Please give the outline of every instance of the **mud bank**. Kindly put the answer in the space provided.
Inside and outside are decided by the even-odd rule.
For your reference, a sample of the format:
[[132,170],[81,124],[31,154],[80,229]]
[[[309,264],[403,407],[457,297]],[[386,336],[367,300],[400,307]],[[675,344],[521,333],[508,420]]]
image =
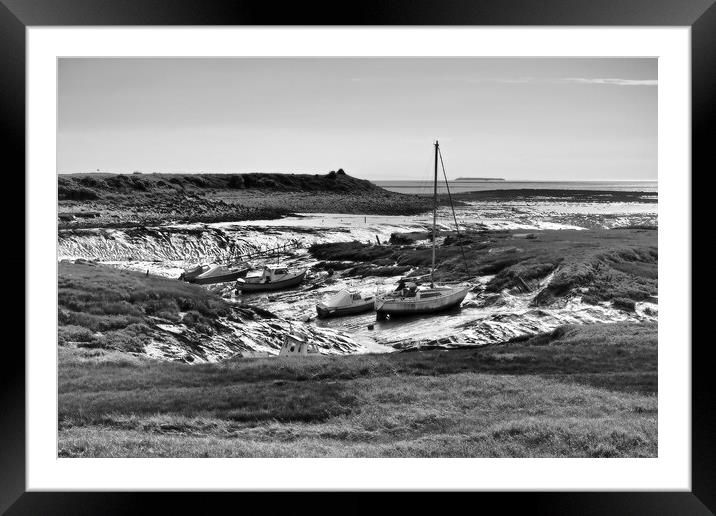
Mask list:
[[[175,262],[171,275],[184,263],[203,261],[228,263],[244,254],[290,242],[300,242],[307,247],[316,242],[341,242],[355,240],[366,242],[386,242],[394,232],[426,231],[432,224],[432,214],[406,216],[327,213],[305,213],[288,217],[246,221],[185,224],[164,223],[159,225],[124,228],[93,227],[60,229],[58,233],[58,258],[80,258],[119,262]],[[503,230],[588,229],[657,225],[657,205],[650,203],[603,203],[599,204],[558,202],[532,204],[523,202],[473,202],[456,208],[456,215],[461,231]],[[455,230],[451,223],[452,215],[448,207],[439,209],[438,227],[442,232]]]
[[[159,358],[202,361],[221,360],[240,352],[276,353],[283,333],[298,330],[320,343],[324,352],[355,353],[370,351],[390,351],[420,346],[475,346],[554,329],[563,324],[632,321],[655,321],[658,317],[656,270],[657,266],[656,203],[583,203],[554,201],[533,204],[522,202],[471,202],[456,209],[462,239],[458,239],[446,208],[439,211],[438,263],[437,280],[469,283],[474,287],[459,311],[409,320],[376,322],[374,313],[324,321],[315,319],[315,303],[345,287],[353,287],[368,293],[390,290],[403,275],[418,278],[427,273],[431,255],[429,240],[432,217],[427,214],[407,216],[306,213],[278,219],[204,224],[166,224],[153,227],[71,229],[58,232],[59,259],[91,259],[120,269],[177,279],[183,268],[202,263],[236,264],[245,254],[297,241],[303,249],[267,261],[291,267],[310,268],[305,283],[294,290],[261,295],[237,296],[231,283],[210,286],[203,291],[214,293],[237,310],[237,320],[218,319],[214,334],[195,333],[171,320],[152,320],[146,353]],[[249,315],[254,306],[277,316],[270,321],[257,314]],[[462,256],[466,249],[470,264],[466,270]],[[252,260],[253,265],[262,266],[267,260]],[[325,253],[315,252],[323,245]]]

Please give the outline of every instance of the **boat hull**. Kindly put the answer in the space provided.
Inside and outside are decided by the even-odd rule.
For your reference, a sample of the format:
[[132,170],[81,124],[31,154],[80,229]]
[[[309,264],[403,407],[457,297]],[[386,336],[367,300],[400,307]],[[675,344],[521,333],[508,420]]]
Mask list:
[[375,302],[372,300],[367,302],[355,305],[344,307],[329,307],[318,305],[316,307],[318,318],[326,318],[346,316],[368,312],[374,309]]
[[201,266],[189,271],[185,271],[179,278],[187,282],[193,282],[199,276],[209,270],[208,266]]
[[283,280],[276,281],[268,283],[258,283],[246,282],[237,286],[237,289],[244,293],[269,291],[286,289],[298,286],[305,278],[306,271],[303,272],[293,277]]
[[464,288],[456,289],[449,294],[438,298],[432,298],[420,300],[400,300],[384,299],[376,301],[376,308],[378,319],[381,319],[388,315],[392,317],[436,313],[453,308],[461,304],[469,291],[469,286]]
[[199,284],[211,284],[228,282],[235,281],[239,278],[245,276],[249,269],[244,270],[236,271],[229,274],[220,275],[209,277],[203,278],[199,277],[188,280],[190,283]]

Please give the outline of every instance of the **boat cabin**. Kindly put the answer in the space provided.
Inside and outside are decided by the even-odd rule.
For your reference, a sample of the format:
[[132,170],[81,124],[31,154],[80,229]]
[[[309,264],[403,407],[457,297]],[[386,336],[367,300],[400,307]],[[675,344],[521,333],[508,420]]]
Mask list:
[[293,334],[286,334],[282,347],[279,353],[279,356],[299,357],[313,355],[320,355],[319,350],[317,345],[313,343],[309,343],[304,337]]
[[327,300],[323,303],[325,306],[336,307],[343,307],[361,303],[372,300],[373,296],[369,296],[363,297],[360,292],[352,290],[342,290]]
[[262,269],[256,269],[251,271],[246,274],[246,280],[250,282],[267,283],[283,279],[285,276],[289,275],[289,269],[282,267],[273,268],[266,266]]
[[403,298],[410,297],[415,297],[419,293],[417,284],[413,282],[408,282],[401,280],[398,285],[394,292],[394,294],[398,295]]
[[405,283],[401,282],[390,297],[399,298],[414,298],[417,300],[421,300],[440,297],[450,290],[449,288],[439,287],[433,287],[419,286],[415,283],[411,282]]

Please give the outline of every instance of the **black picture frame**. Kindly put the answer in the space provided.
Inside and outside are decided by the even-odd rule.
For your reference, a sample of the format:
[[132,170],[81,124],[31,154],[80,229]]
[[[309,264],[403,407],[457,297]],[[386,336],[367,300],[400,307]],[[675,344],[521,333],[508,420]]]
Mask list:
[[[350,3],[316,1],[285,3],[232,0],[0,0],[0,117],[7,157],[13,158],[3,178],[7,191],[24,191],[25,149],[25,29],[31,26],[138,25],[546,25],[577,26],[691,26],[692,92],[692,178],[705,176],[713,162],[710,151],[715,141],[716,81],[716,0],[457,0],[441,1],[419,0],[365,1]],[[529,493],[480,493],[480,502],[470,500],[468,507],[497,501],[501,512],[522,508],[533,514],[716,514],[716,454],[714,444],[716,433],[715,404],[711,395],[714,382],[709,358],[710,338],[692,347],[692,490],[688,492]],[[164,513],[201,507],[203,512],[209,512],[217,499],[183,493],[91,493],[25,492],[25,353],[16,340],[7,337],[3,352],[0,440],[0,511],[9,514],[92,514],[157,512],[151,505],[159,500]],[[374,504],[351,495],[352,501],[306,501],[306,494],[290,495],[296,511],[304,504],[313,512],[327,509],[354,512],[374,511]],[[32,274],[25,266],[24,231],[14,216],[7,238],[15,240],[18,251],[5,266]],[[224,504],[229,496],[239,498],[244,509],[260,502],[269,494],[226,494],[217,496]],[[403,510],[429,507],[424,495],[416,493],[400,501]],[[20,274],[15,274],[15,284],[5,287],[20,292]],[[452,495],[449,506],[459,507],[461,495]],[[693,224],[706,218],[692,211]],[[697,265],[699,255],[693,254],[693,265]],[[447,509],[443,502],[437,502],[441,510]]]

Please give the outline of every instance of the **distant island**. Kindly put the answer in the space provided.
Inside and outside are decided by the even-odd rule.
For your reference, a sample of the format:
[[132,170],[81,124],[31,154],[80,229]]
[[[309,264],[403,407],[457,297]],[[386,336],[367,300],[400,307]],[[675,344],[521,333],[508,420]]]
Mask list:
[[501,178],[493,178],[471,177],[459,177],[454,180],[457,181],[505,181],[505,179]]

